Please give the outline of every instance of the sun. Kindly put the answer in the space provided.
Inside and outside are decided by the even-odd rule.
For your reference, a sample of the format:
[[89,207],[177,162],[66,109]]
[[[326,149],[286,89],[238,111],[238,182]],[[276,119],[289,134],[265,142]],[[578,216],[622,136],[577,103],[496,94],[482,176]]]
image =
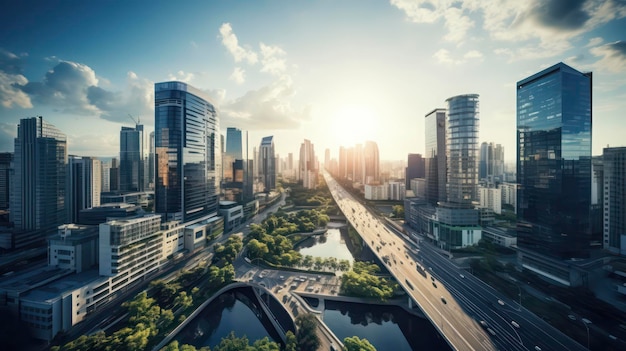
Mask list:
[[349,147],[359,143],[363,143],[367,140],[376,140],[376,134],[380,133],[379,119],[375,112],[369,107],[362,105],[343,105],[333,114],[332,123],[333,134],[336,138],[335,142],[339,145]]

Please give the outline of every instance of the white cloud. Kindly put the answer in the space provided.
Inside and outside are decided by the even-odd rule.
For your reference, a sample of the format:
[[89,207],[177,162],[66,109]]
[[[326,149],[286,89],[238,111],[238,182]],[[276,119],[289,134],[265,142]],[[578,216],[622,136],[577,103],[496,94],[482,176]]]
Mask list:
[[237,36],[233,32],[230,23],[223,23],[219,30],[222,39],[222,43],[234,57],[235,62],[247,61],[250,64],[255,64],[258,60],[257,54],[250,49],[245,48],[239,45]]
[[240,67],[235,67],[233,72],[230,76],[229,79],[232,80],[238,84],[241,84],[245,82],[245,70]]
[[184,72],[183,70],[179,70],[176,74],[169,74],[168,77],[169,80],[179,81],[187,83],[188,83],[195,78],[194,74],[190,72]]
[[[468,30],[474,26],[474,20],[482,20],[482,28],[493,39],[507,43],[527,42],[522,50],[515,50],[510,60],[545,58],[557,56],[572,47],[570,40],[612,20],[626,17],[626,3],[622,0],[537,0],[521,1],[499,0],[467,0],[463,1],[447,0],[390,0],[391,4],[404,12],[409,20],[418,23],[432,23],[442,20],[448,31],[444,38],[449,41],[460,42],[467,36]],[[598,39],[594,39],[597,46]]]
[[261,42],[260,45],[262,60],[261,59],[262,65],[261,72],[267,72],[274,75],[279,75],[283,74],[286,70],[286,61],[284,57],[286,53],[283,49],[277,46],[270,45],[266,45]]
[[453,58],[449,50],[445,49],[440,49],[432,55],[439,63],[446,64],[452,64],[457,65],[465,63],[471,60],[479,61],[483,61],[483,54],[476,50],[471,50],[465,53],[462,58]]
[[590,51],[594,56],[601,57],[594,65],[597,69],[605,71],[614,72],[626,73],[626,41],[617,41],[612,43],[608,43],[597,47],[591,48]]
[[223,125],[245,128],[249,130],[278,130],[298,128],[302,122],[310,120],[310,107],[297,108],[291,105],[290,99],[294,96],[295,92],[291,79],[287,77],[283,77],[269,85],[256,90],[249,91],[243,96],[228,102],[223,105],[221,109]]
[[14,106],[25,108],[32,108],[32,104],[29,96],[17,87],[27,84],[28,80],[21,74],[11,74],[1,71],[0,72],[0,104],[7,108],[11,108]]
[[590,38],[589,41],[585,47],[594,47],[600,44],[604,41],[603,38],[599,37],[593,37],[595,38]]
[[191,44],[192,48],[197,49],[199,48],[199,46],[196,42],[192,40],[191,42],[190,40],[190,46]]

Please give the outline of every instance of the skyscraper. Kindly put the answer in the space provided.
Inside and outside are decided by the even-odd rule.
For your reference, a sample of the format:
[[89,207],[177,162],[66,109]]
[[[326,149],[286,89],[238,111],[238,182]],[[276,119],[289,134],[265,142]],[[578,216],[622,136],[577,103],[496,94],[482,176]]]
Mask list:
[[14,151],[14,170],[11,185],[10,206],[11,210],[10,217],[16,228],[22,230],[36,230],[53,228],[66,222],[65,198],[66,194],[67,150],[66,136],[53,125],[47,122],[40,116],[20,120]]
[[411,189],[410,183],[411,179],[420,178],[425,178],[425,161],[421,154],[408,154],[407,165],[405,172],[405,185],[406,189]]
[[483,142],[480,147],[479,168],[479,179],[483,180],[483,179],[493,183],[498,182],[502,182],[504,179],[504,150],[501,144],[496,144]]
[[149,149],[147,167],[147,183],[145,187],[152,190],[154,189],[155,177],[155,135],[153,130],[149,136]]
[[11,187],[10,179],[11,169],[11,164],[13,160],[13,153],[5,152],[0,154],[0,210],[9,208],[10,189]]
[[441,108],[437,108],[425,115],[425,167],[426,189],[426,199],[430,204],[435,205],[440,201],[446,201],[446,140],[446,110]]
[[219,119],[214,105],[203,92],[185,83],[173,81],[155,84],[155,198],[156,212],[165,215],[166,219],[176,219],[185,222],[213,215],[218,213],[220,187],[221,159],[219,125]]
[[477,200],[478,170],[478,153],[479,103],[477,94],[468,94],[451,97],[447,99],[448,109],[446,124],[447,187],[446,189],[448,203],[461,204],[471,206],[472,202]]
[[262,139],[259,149],[259,162],[260,166],[259,173],[264,188],[264,192],[268,192],[276,188],[276,176],[275,153],[274,147],[273,136],[267,136]]
[[122,127],[120,133],[120,155],[119,182],[121,191],[144,191],[144,144],[143,125],[137,124],[134,128],[126,127]]
[[243,159],[242,152],[242,135],[241,130],[233,127],[228,127],[226,135],[226,147],[225,154],[232,156],[232,159],[235,160],[239,159],[239,160]]
[[316,188],[317,184],[318,171],[316,166],[315,157],[314,146],[309,140],[305,139],[300,148],[299,165],[298,174],[299,178],[302,182],[304,188],[308,189],[312,189]]
[[591,171],[592,73],[581,73],[562,63],[558,63],[517,83],[517,176],[520,187],[518,193],[518,247],[558,258],[585,257],[589,245],[589,220],[591,185]]
[[84,209],[100,206],[101,184],[101,161],[92,157],[83,157],[71,155],[68,158],[67,189],[65,201],[68,213],[68,223],[78,223],[79,216],[79,212]]
[[622,240],[621,237],[626,234],[626,147],[618,147],[616,148],[604,148],[603,153],[603,157],[604,189],[600,190],[604,192],[603,200],[604,202],[604,218],[603,247],[614,253],[624,255],[626,254],[621,245]]
[[363,150],[363,160],[362,164],[363,174],[362,180],[363,184],[371,184],[379,182],[380,178],[380,168],[379,151],[376,142],[372,141],[366,141]]

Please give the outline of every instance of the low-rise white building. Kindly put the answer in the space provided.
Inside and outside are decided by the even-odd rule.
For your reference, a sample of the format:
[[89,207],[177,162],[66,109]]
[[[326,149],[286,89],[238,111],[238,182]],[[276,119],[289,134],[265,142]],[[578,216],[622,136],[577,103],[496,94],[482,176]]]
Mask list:
[[366,184],[364,187],[364,193],[365,199],[370,200],[387,200],[388,198],[387,189],[388,191],[387,186],[383,185],[374,185]]
[[513,183],[501,183],[499,187],[500,187],[501,191],[501,204],[507,204],[513,206],[515,213],[517,213],[517,191],[519,188],[519,184]]
[[479,192],[480,200],[479,206],[482,208],[486,208],[491,209],[494,213],[498,214],[502,214],[502,200],[501,189],[497,188],[489,187],[478,187]]

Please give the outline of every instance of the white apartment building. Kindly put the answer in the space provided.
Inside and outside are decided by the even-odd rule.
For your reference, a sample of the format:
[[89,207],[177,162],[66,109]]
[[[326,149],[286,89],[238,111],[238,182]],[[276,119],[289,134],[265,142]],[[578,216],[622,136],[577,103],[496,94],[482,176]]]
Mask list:
[[497,188],[478,187],[480,200],[479,205],[482,208],[486,208],[491,209],[494,213],[498,214],[502,214],[502,200],[501,189]]

